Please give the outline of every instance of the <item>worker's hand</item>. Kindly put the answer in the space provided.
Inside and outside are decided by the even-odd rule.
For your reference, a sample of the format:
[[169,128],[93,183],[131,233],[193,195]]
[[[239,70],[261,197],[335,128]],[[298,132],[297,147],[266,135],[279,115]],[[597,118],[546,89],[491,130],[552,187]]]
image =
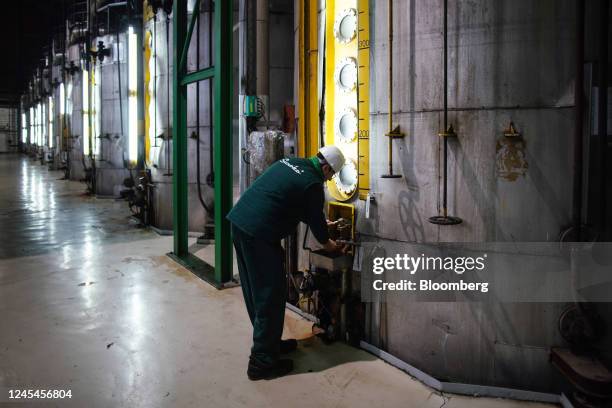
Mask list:
[[331,221],[328,219],[325,221],[327,222],[327,226],[329,227],[333,225],[337,224],[337,221]]
[[338,245],[334,240],[329,239],[324,245],[324,250],[329,253],[334,253],[341,252],[343,247],[342,245]]

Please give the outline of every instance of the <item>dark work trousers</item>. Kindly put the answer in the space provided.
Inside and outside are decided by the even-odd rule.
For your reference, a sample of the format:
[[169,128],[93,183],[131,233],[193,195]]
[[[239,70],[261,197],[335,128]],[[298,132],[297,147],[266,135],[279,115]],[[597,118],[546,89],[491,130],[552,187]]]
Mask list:
[[279,242],[275,244],[252,237],[232,224],[233,241],[236,253],[241,285],[248,313],[253,326],[253,345],[251,351],[251,358],[263,364],[271,364],[279,359],[279,349],[283,328],[286,297],[286,278],[283,267],[283,260],[284,256]]

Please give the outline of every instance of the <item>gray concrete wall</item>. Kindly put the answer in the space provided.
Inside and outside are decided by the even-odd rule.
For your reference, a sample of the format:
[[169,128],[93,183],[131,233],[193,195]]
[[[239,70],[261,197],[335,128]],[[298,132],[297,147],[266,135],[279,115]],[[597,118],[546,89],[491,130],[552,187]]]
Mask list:
[[[359,230],[388,254],[409,252],[413,242],[555,241],[571,220],[574,53],[574,1],[518,1],[449,0],[449,118],[459,137],[449,142],[449,214],[463,218],[462,225],[441,227],[429,223],[427,218],[440,213],[442,192],[442,139],[437,136],[443,125],[443,1],[394,0],[394,77],[388,78],[387,2],[371,2],[371,187],[376,199],[372,219],[358,218]],[[558,392],[561,381],[548,361],[548,347],[563,344],[556,327],[562,304],[502,304],[486,306],[476,303],[408,303],[400,296],[388,295],[385,304],[374,303],[368,307],[367,340],[440,379],[444,380]],[[380,179],[387,167],[387,81],[395,83],[394,120],[406,134],[405,139],[394,142],[395,171],[405,176],[400,179]],[[509,143],[501,134],[511,120],[523,135],[523,143]],[[358,214],[363,214],[363,205],[357,201]],[[511,164],[513,155],[524,158]],[[372,253],[364,261],[371,262]]]

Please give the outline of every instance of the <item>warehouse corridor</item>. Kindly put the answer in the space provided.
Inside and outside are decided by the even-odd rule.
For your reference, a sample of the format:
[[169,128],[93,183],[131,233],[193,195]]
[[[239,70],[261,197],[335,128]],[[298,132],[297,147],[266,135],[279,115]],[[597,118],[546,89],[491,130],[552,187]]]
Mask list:
[[310,324],[288,312],[285,333],[303,339],[293,357],[297,367],[293,374],[273,381],[249,382],[244,373],[248,356],[250,327],[239,288],[218,291],[172,261],[165,254],[171,248],[172,239],[138,228],[125,216],[125,203],[83,196],[82,183],[60,180],[62,173],[50,171],[24,156],[4,155],[0,158],[0,190],[2,229],[0,237],[0,358],[0,384],[5,387],[53,388],[72,390],[72,399],[48,404],[37,402],[35,406],[116,407],[191,407],[216,406],[366,407],[377,406],[428,407],[543,407],[549,405],[460,396],[439,395],[406,374],[364,352],[337,342],[329,346],[308,335]]

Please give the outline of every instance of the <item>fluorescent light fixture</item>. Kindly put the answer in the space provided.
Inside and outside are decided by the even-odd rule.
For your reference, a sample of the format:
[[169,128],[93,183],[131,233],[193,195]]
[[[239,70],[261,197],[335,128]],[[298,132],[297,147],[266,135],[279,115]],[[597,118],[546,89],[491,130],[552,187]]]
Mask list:
[[54,109],[53,98],[51,95],[48,99],[49,103],[48,114],[49,114],[48,127],[48,144],[49,148],[53,148],[54,146],[54,132],[53,128],[54,120],[53,116],[54,114]]
[[41,146],[42,133],[40,128],[41,124],[41,120],[42,110],[41,105],[42,104],[38,103],[36,109],[36,142],[37,146]]
[[60,107],[60,115],[64,115],[65,113],[65,89],[63,81],[62,83],[60,83],[59,91]]
[[66,109],[65,113],[69,115],[72,115],[73,103],[72,105],[73,91],[73,87],[72,80],[69,80],[71,81],[67,84],[66,93],[66,102],[65,109]]
[[93,86],[93,105],[92,110],[94,131],[92,136],[93,138],[94,155],[99,155],[100,151],[101,145],[99,137],[101,136],[101,116],[100,112],[101,106],[101,76],[100,67],[99,63],[96,64],[94,69]]
[[128,30],[128,103],[128,131],[129,159],[130,163],[135,164],[138,158],[138,93],[137,72],[138,66],[137,55],[137,37],[132,26],[130,26]]
[[30,130],[29,135],[31,145],[34,141],[35,134],[34,133],[34,118],[35,116],[34,107],[30,107],[30,119],[29,126]]
[[26,118],[27,120],[27,115],[24,113],[22,113],[21,116],[21,124],[22,138],[22,142],[23,144],[27,143],[27,123]]
[[40,125],[41,127],[41,147],[47,140],[47,127],[46,125],[47,119],[46,104],[43,102],[41,102],[42,110],[41,121]]
[[82,117],[83,125],[82,123],[83,133],[83,151],[84,155],[90,155],[90,139],[89,116],[89,74],[87,70],[83,68],[82,73]]
[[33,134],[33,138],[32,143],[37,145],[38,141],[38,107],[36,104],[33,108],[33,118],[32,122]]

